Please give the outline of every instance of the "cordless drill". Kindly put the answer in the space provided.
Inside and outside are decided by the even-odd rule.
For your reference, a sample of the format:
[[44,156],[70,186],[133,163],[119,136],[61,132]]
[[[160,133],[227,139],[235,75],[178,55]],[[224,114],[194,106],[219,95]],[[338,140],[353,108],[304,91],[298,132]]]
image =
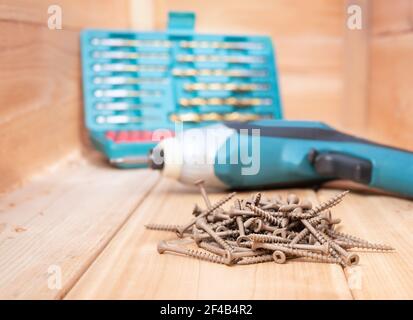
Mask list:
[[313,185],[336,179],[345,179],[408,197],[413,197],[413,153],[408,151],[383,145],[340,132],[320,122],[275,120],[262,120],[250,122],[227,122],[196,129],[185,130],[173,137],[161,141],[151,152],[149,157],[150,167],[161,170],[165,176],[174,178],[184,183],[192,183],[196,180],[203,179],[207,186],[218,188],[249,189],[276,187],[306,186]]

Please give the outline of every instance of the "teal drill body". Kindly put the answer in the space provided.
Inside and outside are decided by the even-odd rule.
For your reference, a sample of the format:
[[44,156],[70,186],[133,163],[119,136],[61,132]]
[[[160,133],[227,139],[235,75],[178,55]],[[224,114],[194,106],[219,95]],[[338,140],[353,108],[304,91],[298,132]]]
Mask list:
[[[376,188],[385,190],[409,197],[413,197],[413,153],[411,152],[378,144],[339,132],[320,122],[273,120],[264,120],[247,123],[224,123],[228,127],[234,129],[233,135],[237,135],[238,144],[231,143],[235,137],[229,137],[216,154],[216,160],[214,166],[214,171],[217,178],[230,188],[241,189],[308,185],[336,179],[352,180]],[[247,150],[253,154],[254,144],[259,146],[259,166],[258,170],[245,174],[245,168],[249,166],[243,160],[240,150]],[[252,135],[253,129],[259,130],[260,135]]]

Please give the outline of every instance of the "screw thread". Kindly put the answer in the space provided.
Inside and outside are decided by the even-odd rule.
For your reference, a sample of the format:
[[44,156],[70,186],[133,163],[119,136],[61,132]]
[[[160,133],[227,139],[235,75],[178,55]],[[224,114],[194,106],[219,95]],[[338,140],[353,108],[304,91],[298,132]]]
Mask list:
[[255,214],[259,216],[263,219],[273,224],[275,224],[277,223],[277,219],[276,218],[273,214],[276,214],[274,213],[272,214],[259,208],[253,205],[248,205],[248,209],[249,207]]
[[227,226],[235,222],[235,218],[231,218],[229,219],[223,220],[215,223],[211,225],[211,228],[215,229],[216,228],[222,226]]
[[203,249],[208,251],[212,253],[220,256],[224,256],[226,251],[216,246],[206,242],[201,242],[197,245]]
[[199,250],[191,249],[187,249],[186,252],[187,255],[197,259],[211,262],[221,264],[227,264],[227,260],[224,258],[215,254],[213,254],[209,252],[204,252]]
[[308,258],[321,262],[323,262],[341,264],[341,259],[333,257],[331,257],[309,251],[291,248],[287,246],[280,246],[280,247],[276,249],[279,250],[291,255]]
[[179,227],[183,227],[181,225],[165,224],[159,224],[151,223],[144,226],[146,227],[146,228],[151,230],[166,231],[171,232],[175,232],[177,231]]
[[342,238],[346,240],[350,240],[354,242],[361,243],[367,243],[369,242],[365,240],[358,237],[340,232],[331,230],[329,230],[327,231],[329,235],[335,238]]
[[258,234],[249,234],[248,237],[251,241],[259,242],[264,243],[274,243],[279,242],[288,243],[290,240],[281,237],[268,235]]
[[241,259],[241,260],[236,263],[239,265],[246,265],[260,263],[268,262],[273,261],[273,259],[272,255],[261,255],[263,256],[245,257]]
[[304,229],[298,233],[293,239],[290,243],[292,244],[296,244],[306,237],[309,233],[309,230],[308,229]]
[[256,193],[252,199],[252,203],[254,206],[258,206],[260,202],[262,196],[261,193]]
[[312,209],[306,212],[307,213],[313,216],[320,212],[321,212],[338,204],[343,198],[343,197],[349,193],[349,191],[345,191],[341,193],[334,196],[328,200],[318,205]]

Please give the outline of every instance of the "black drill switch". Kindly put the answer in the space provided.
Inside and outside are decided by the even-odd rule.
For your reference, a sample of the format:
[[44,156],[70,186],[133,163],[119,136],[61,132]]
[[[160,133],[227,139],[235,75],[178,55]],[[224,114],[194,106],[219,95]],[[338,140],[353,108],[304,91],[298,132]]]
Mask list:
[[347,154],[334,152],[318,152],[314,150],[309,153],[309,159],[313,166],[316,172],[322,176],[350,180],[365,184],[369,184],[371,180],[372,168],[372,163],[368,160],[352,156]]

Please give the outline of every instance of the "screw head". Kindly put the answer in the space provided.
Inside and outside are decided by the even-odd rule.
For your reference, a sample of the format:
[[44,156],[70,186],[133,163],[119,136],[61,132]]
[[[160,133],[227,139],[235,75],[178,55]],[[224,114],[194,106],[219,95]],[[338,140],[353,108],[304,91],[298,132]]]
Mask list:
[[286,262],[286,258],[285,253],[279,250],[275,250],[272,255],[275,263],[282,264]]
[[160,241],[157,246],[157,249],[158,253],[162,254],[167,250],[168,246],[166,242],[164,241]]

